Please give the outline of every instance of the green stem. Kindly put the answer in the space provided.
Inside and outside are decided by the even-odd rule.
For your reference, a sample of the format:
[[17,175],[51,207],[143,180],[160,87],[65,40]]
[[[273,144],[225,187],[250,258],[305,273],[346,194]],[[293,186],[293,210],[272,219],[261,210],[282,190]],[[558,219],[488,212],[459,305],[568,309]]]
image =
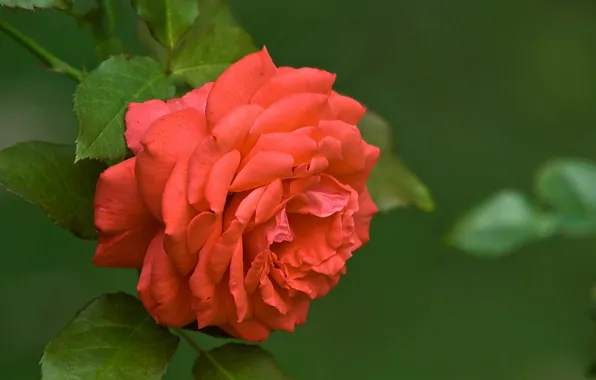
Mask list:
[[83,78],[82,72],[63,61],[39,45],[34,41],[17,30],[8,24],[0,20],[0,31],[4,32],[5,34],[21,45],[41,61],[47,65],[54,71],[62,73],[66,75],[77,82],[81,82]]

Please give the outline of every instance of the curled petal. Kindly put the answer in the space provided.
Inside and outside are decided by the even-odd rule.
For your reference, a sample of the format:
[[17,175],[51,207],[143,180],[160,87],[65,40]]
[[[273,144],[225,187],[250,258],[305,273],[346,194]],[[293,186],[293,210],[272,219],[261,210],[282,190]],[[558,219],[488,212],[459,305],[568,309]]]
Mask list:
[[188,225],[187,234],[187,246],[191,254],[198,256],[198,252],[205,244],[213,232],[217,218],[215,214],[211,212],[202,212],[193,218]]
[[329,101],[327,109],[325,111],[324,120],[340,120],[352,125],[356,125],[360,120],[366,111],[366,108],[358,102],[352,98],[332,92]]
[[249,132],[249,139],[257,139],[260,134],[273,132],[290,132],[300,127],[317,125],[322,116],[328,101],[328,95],[309,93],[301,93],[288,96],[274,103],[261,114],[257,119]]
[[231,184],[230,191],[235,192],[239,192],[265,185],[278,178],[287,178],[292,176],[292,168],[294,164],[294,159],[290,154],[270,151],[266,152],[261,151],[255,154],[241,170],[240,170]]
[[276,68],[272,61],[266,49],[264,47],[261,51],[245,56],[244,58],[233,64],[221,74],[214,84],[208,99],[206,110],[207,121],[210,126],[214,126],[225,115],[232,110],[240,106],[248,104],[255,93],[266,81],[276,73]]
[[338,175],[363,170],[366,164],[364,148],[364,143],[357,127],[338,120],[331,121],[320,121],[319,126],[320,130],[326,135],[330,136],[337,140],[341,143],[341,159],[329,160],[329,171],[331,174]]
[[225,154],[218,160],[214,164],[209,174],[205,188],[205,198],[211,208],[211,210],[217,214],[222,213],[224,208],[229,189],[241,159],[240,151],[235,150]]
[[276,179],[268,185],[257,205],[255,216],[255,223],[262,223],[271,217],[274,213],[277,207],[281,201],[283,194],[283,187],[281,179]]
[[240,239],[234,251],[230,265],[230,274],[229,283],[230,291],[234,299],[236,311],[237,322],[241,322],[245,320],[251,310],[247,291],[244,280],[244,261],[242,240]]
[[259,115],[263,112],[263,108],[257,105],[249,104],[250,105],[241,106],[231,111],[219,120],[213,129],[212,133],[221,151],[225,152],[239,147],[246,137],[249,130]]
[[297,133],[266,133],[259,137],[255,145],[248,154],[243,159],[241,167],[245,166],[247,162],[251,160],[256,153],[264,151],[275,151],[290,154],[294,159],[294,166],[303,163],[308,163],[317,151],[317,143],[308,135]]
[[312,68],[300,68],[280,73],[279,69],[277,75],[269,79],[254,95],[251,100],[251,103],[260,105],[263,107],[268,107],[277,101],[289,95],[297,93],[313,93],[328,94],[330,91],[337,75],[325,71]]

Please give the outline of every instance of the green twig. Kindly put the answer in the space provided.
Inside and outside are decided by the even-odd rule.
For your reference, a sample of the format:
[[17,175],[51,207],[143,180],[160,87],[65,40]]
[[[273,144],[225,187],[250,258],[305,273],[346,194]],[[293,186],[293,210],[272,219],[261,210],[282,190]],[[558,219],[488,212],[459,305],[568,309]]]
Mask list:
[[5,34],[21,45],[41,61],[45,64],[49,66],[52,70],[66,75],[77,82],[81,82],[83,78],[82,72],[63,61],[39,45],[34,41],[17,30],[8,24],[0,20],[0,31],[4,32]]

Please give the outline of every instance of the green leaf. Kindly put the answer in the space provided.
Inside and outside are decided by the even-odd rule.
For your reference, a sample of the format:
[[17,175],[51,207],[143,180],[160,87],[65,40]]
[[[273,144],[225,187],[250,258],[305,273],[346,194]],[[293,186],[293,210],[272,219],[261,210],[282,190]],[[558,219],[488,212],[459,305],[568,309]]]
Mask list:
[[365,141],[372,145],[379,147],[381,151],[380,157],[369,178],[367,185],[372,198],[380,211],[388,211],[400,206],[413,205],[424,211],[434,211],[434,202],[427,188],[421,180],[407,168],[404,164],[395,154],[393,144],[394,140],[392,129],[388,123],[377,114],[368,110],[359,123],[358,127]]
[[166,49],[154,39],[147,25],[143,20],[139,20],[137,24],[137,37],[145,53],[160,62],[165,68],[166,56]]
[[76,149],[76,160],[87,158],[106,160],[122,160],[128,153],[123,134],[125,129],[124,122],[124,115],[130,102],[141,102],[151,99],[166,99],[172,97],[174,93],[174,88],[162,70],[158,62],[148,57],[140,57],[126,58],[122,56],[115,56],[101,63],[99,67],[86,76],[82,83],[78,87],[74,97],[74,108],[79,120],[80,125]]
[[0,5],[11,8],[18,8],[28,10],[34,10],[37,8],[42,9],[46,8],[51,8],[63,10],[71,8],[73,4],[73,0],[0,0]]
[[276,364],[272,355],[259,346],[233,343],[229,343],[210,351],[205,352],[198,357],[193,368],[193,375],[196,380],[289,380],[292,379],[282,371]]
[[191,27],[199,14],[198,0],[133,0],[132,2],[138,14],[147,24],[152,34],[158,42],[168,49],[173,49],[184,35]]
[[73,319],[46,348],[41,362],[42,380],[85,380],[89,379],[102,380],[148,380],[161,379],[178,345],[179,338],[171,334],[167,328],[158,326],[139,301],[133,296],[123,293],[103,295],[93,300],[83,309]]
[[113,55],[121,54],[125,48],[119,38],[113,35],[118,11],[118,5],[117,0],[98,0],[98,6],[92,8],[78,18],[78,24],[91,30],[93,37],[96,51],[101,60],[106,59]]
[[247,54],[257,50],[250,36],[236,23],[232,14],[229,9],[227,0],[199,0],[200,17],[175,51],[172,60],[172,74],[182,79],[195,88],[207,82],[215,80],[227,67]]
[[543,165],[537,172],[535,180],[535,189],[539,198],[550,205],[556,211],[562,231],[571,235],[582,235],[596,232],[596,165],[589,161],[578,159],[555,159]]
[[95,161],[84,161],[74,164],[74,147],[43,142],[23,142],[0,151],[0,185],[8,190],[41,207],[48,216],[57,224],[70,230],[78,237],[91,239],[96,237],[93,201],[96,183],[99,175],[106,168],[102,163]]
[[519,192],[512,190],[503,190],[486,200],[464,216],[457,224],[448,238],[449,243],[467,252],[486,257],[497,257],[512,252],[527,243],[547,238],[556,233],[557,225],[556,219],[551,215],[543,213],[533,205]]

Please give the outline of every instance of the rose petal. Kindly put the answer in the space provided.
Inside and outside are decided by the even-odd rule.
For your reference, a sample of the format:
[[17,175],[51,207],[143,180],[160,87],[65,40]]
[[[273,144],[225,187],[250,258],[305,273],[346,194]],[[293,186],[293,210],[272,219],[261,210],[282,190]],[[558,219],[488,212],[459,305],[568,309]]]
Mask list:
[[180,160],[176,165],[164,189],[163,195],[162,206],[163,221],[165,226],[164,248],[172,261],[182,276],[188,275],[195,267],[197,263],[197,254],[189,250],[187,243],[187,228],[189,224],[198,213],[187,201],[187,190],[188,164],[186,160]]
[[243,158],[241,167],[243,167],[253,158],[256,153],[264,151],[274,151],[286,153],[292,155],[294,159],[294,166],[303,163],[308,163],[317,151],[317,144],[312,138],[305,134],[289,133],[267,133],[260,136],[254,146],[247,155]]
[[356,233],[362,245],[370,240],[370,236],[369,233],[370,229],[370,225],[372,218],[378,211],[378,209],[372,200],[369,193],[366,188],[360,195],[359,200],[359,208],[358,212],[354,216],[354,220]]
[[140,199],[134,174],[136,158],[131,158],[109,168],[100,175],[96,190],[94,203],[95,215],[95,223],[99,233],[99,243],[93,261],[95,265],[113,267],[138,268],[142,266],[144,256],[150,242],[157,231],[158,225]]
[[326,110],[323,119],[328,120],[340,120],[352,125],[356,125],[360,120],[366,111],[366,108],[358,102],[352,98],[332,92],[331,96],[329,98],[328,106]]
[[150,100],[143,103],[137,103],[133,102],[129,104],[125,117],[126,130],[124,134],[128,147],[136,156],[142,149],[141,141],[151,125],[154,122],[159,118],[171,112],[171,107],[161,100]]
[[250,54],[233,64],[221,74],[214,84],[208,99],[206,110],[206,118],[210,126],[215,126],[222,117],[232,110],[240,106],[248,104],[255,92],[271,77],[275,75],[276,69],[266,49],[264,47],[261,51]]
[[[159,324],[175,327],[182,327],[192,322],[196,318],[190,307],[191,303],[191,295],[187,280],[179,275],[163,248],[163,233],[157,235],[151,243],[148,249],[148,255],[151,255],[150,265],[151,269],[149,273],[150,278],[148,282],[146,274],[143,280],[139,282],[138,290],[140,294],[140,298],[147,301],[146,306],[153,307],[149,311]],[[151,297],[148,296],[147,292],[151,293]]]
[[262,223],[268,219],[272,216],[276,208],[281,201],[283,194],[283,188],[281,179],[276,179],[267,186],[266,189],[258,203],[255,214],[255,223]]
[[276,102],[266,109],[256,120],[249,132],[249,139],[257,139],[259,135],[272,132],[290,132],[300,127],[317,125],[320,120],[328,100],[328,95],[309,93],[299,93],[290,95]]
[[216,139],[211,135],[204,138],[191,155],[189,159],[188,176],[188,201],[197,211],[204,211],[210,208],[205,196],[205,188],[209,174],[215,162],[221,157],[223,153],[217,143]]
[[204,115],[208,97],[212,88],[213,88],[214,82],[209,82],[202,85],[199,89],[194,89],[186,94],[181,98],[182,102],[187,106],[195,109]]
[[254,319],[247,319],[240,323],[234,321],[230,321],[225,325],[221,327],[230,334],[246,341],[253,342],[264,342],[268,337],[270,333],[270,329],[260,322]]
[[289,95],[297,93],[313,93],[328,94],[330,91],[337,75],[325,71],[312,68],[300,68],[291,70],[285,73],[280,73],[279,69],[277,75],[269,79],[254,95],[251,100],[251,103],[260,105],[263,107],[268,107],[277,101]]
[[246,274],[244,281],[245,285],[245,289],[248,294],[252,294],[258,287],[262,276],[267,275],[269,263],[269,257],[270,253],[267,249],[255,255],[257,256],[252,260],[251,265],[249,269]]
[[304,192],[306,196],[305,200],[298,198],[288,203],[288,212],[292,213],[311,214],[321,218],[327,217],[341,211],[348,206],[353,190],[343,185],[333,178],[327,175],[322,175],[319,183],[313,186]]
[[289,178],[292,174],[292,168],[294,164],[294,158],[290,155],[286,153],[276,152],[258,152],[252,158],[237,174],[230,187],[230,191],[235,192],[239,192],[265,185],[278,178]]
[[370,174],[380,155],[380,149],[374,146],[368,144],[363,141],[362,142],[364,153],[364,167],[358,171],[334,175],[338,180],[343,183],[350,186],[358,192],[362,192],[365,188]]
[[225,152],[239,147],[245,139],[249,130],[259,115],[263,112],[263,108],[257,105],[249,104],[233,109],[221,119],[215,126],[212,133],[216,140],[221,151]]
[[240,239],[234,251],[230,266],[230,275],[229,284],[230,290],[235,302],[237,321],[239,323],[246,319],[249,314],[250,305],[248,299],[248,295],[244,281],[244,263],[242,239]]
[[196,255],[198,258],[198,252],[205,244],[213,232],[216,220],[216,215],[211,212],[202,212],[193,218],[188,225],[187,234],[187,242],[189,253]]
[[162,196],[166,183],[178,161],[187,158],[196,147],[201,138],[206,134],[205,118],[197,111],[191,108],[187,108],[167,115],[161,118],[152,125],[142,141],[144,148],[137,157],[136,174],[140,194],[148,208],[157,219],[162,220]]
[[205,198],[211,208],[211,210],[217,214],[222,213],[224,208],[229,189],[237,169],[240,163],[241,157],[240,152],[235,150],[225,154],[225,155],[215,162],[210,171],[205,188]]

